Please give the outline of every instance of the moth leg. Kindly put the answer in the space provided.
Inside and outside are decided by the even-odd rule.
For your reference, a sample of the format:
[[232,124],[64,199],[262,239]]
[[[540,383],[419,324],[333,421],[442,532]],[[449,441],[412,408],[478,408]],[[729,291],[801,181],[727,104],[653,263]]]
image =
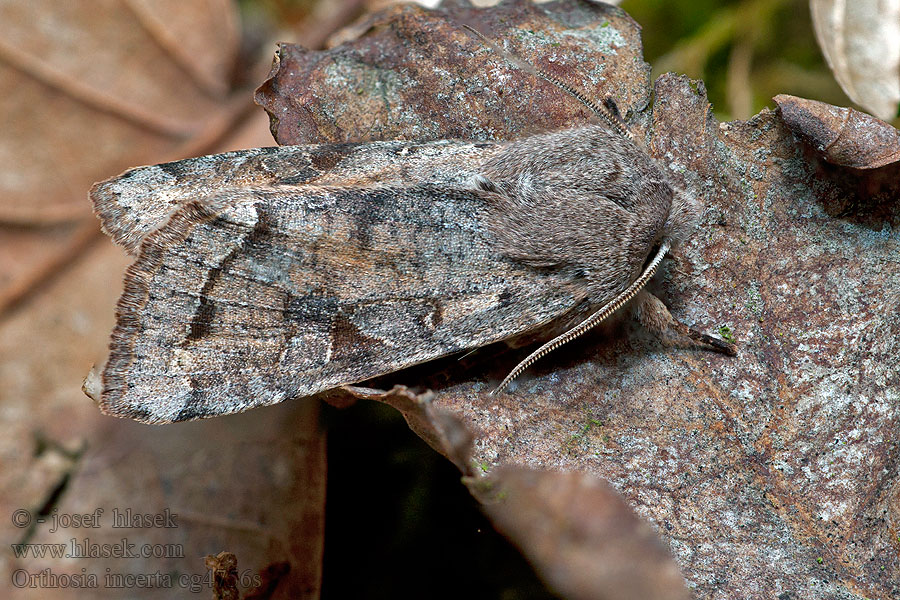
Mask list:
[[676,320],[671,314],[663,302],[647,291],[641,291],[638,295],[633,306],[634,315],[641,324],[656,335],[664,345],[677,347],[696,348],[718,352],[733,356],[737,354],[736,345],[708,335],[698,331]]

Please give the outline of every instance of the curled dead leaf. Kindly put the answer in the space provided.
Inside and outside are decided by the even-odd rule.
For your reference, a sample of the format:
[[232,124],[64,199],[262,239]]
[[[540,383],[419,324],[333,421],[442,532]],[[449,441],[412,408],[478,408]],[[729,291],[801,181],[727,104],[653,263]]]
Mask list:
[[[292,44],[281,44],[269,77],[257,90],[256,101],[269,113],[273,135],[279,144],[291,144],[399,139],[424,140],[450,138],[485,140],[519,137],[591,120],[591,110],[549,83],[515,67],[463,29],[463,24],[471,25],[515,55],[594,98],[614,98],[622,115],[637,111],[649,102],[647,83],[650,68],[640,59],[639,28],[624,12],[601,4],[558,2],[540,5],[529,2],[504,2],[492,8],[478,8],[462,2],[437,11],[411,5],[396,5],[370,18],[354,31],[364,34],[328,51],[313,52]],[[616,60],[597,61],[602,56],[615,56]]]
[[793,132],[810,145],[827,161],[834,164],[859,169],[874,169],[900,161],[900,131],[881,120],[851,108],[839,107],[822,102],[782,94],[774,98],[784,121]]
[[530,560],[544,580],[566,599],[628,600],[632,599],[665,600],[686,599],[690,597],[677,566],[648,523],[637,516],[615,491],[603,480],[585,473],[538,470],[516,465],[505,465],[495,469],[484,479],[467,478],[468,486],[498,530],[514,542]]
[[447,412],[434,409],[431,403],[434,396],[430,391],[419,394],[403,386],[398,385],[387,391],[357,386],[348,386],[327,392],[321,396],[324,400],[338,407],[346,406],[348,398],[374,400],[390,405],[402,414],[410,428],[433,448],[451,461],[466,475],[472,475],[471,457],[472,436],[465,427],[461,425],[456,417]]

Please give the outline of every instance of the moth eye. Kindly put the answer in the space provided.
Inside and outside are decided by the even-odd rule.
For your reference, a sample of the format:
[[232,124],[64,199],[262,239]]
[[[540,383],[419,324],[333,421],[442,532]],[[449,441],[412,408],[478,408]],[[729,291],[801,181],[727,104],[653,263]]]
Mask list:
[[643,263],[641,271],[642,272],[646,271],[649,265],[659,251],[660,247],[660,242],[655,243],[646,257]]

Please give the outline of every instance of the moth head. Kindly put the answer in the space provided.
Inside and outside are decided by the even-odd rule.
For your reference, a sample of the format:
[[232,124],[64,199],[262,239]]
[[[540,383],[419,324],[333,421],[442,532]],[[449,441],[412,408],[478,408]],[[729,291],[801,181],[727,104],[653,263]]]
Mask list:
[[672,248],[676,248],[690,237],[699,222],[700,216],[700,208],[699,203],[693,195],[677,186],[673,186],[673,195],[668,217],[664,227],[667,237],[670,241]]

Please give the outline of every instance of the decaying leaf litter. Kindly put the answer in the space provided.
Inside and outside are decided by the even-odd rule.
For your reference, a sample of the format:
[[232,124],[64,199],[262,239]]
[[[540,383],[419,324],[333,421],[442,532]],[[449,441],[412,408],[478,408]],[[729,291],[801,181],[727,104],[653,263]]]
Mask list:
[[[454,365],[432,378],[416,376],[437,391],[435,405],[456,410],[477,433],[475,460],[486,466],[505,462],[583,469],[606,478],[662,533],[698,596],[748,595],[755,589],[795,594],[887,597],[896,576],[897,523],[896,446],[891,444],[898,377],[888,361],[896,352],[896,301],[889,296],[896,288],[896,189],[889,180],[873,201],[866,179],[827,169],[798,144],[773,113],[764,113],[747,123],[716,125],[708,114],[699,83],[663,78],[652,109],[635,26],[619,13],[606,13],[601,28],[542,42],[540,27],[524,25],[518,40],[536,51],[528,60],[564,73],[590,91],[613,88],[620,106],[639,112],[632,120],[642,129],[652,125],[651,147],[702,192],[710,210],[692,247],[670,265],[661,289],[680,318],[712,327],[727,326],[742,345],[742,362],[707,364],[709,357],[663,349],[624,321],[557,355],[521,384],[514,399],[481,400],[478,368],[500,372],[509,365],[487,366],[484,355],[469,357],[470,369],[460,375]],[[412,105],[397,119],[428,137],[502,135],[503,123],[527,132],[586,118],[586,111],[538,81],[514,78],[492,107],[465,106],[446,112],[472,120],[445,135],[427,123],[441,110],[415,102],[422,96],[402,97],[404,67],[355,71],[357,101],[390,98],[389,107]],[[570,70],[558,59],[567,41],[607,40]],[[335,103],[301,116],[336,138],[353,130],[352,123],[333,130],[319,116],[323,110],[353,111]],[[422,36],[402,35],[416,30],[415,23],[399,30],[408,50],[422,60]],[[457,91],[473,80],[476,91],[490,89],[490,78],[473,68]],[[508,115],[497,111],[501,99],[517,103]],[[374,127],[357,125],[356,139],[366,139]],[[385,34],[389,18],[366,35]],[[401,128],[390,135],[417,139]],[[530,101],[539,110],[539,116],[525,112]],[[415,117],[421,105],[432,111]],[[432,36],[450,28],[428,29]]]
[[[79,592],[70,587],[12,588],[12,574],[18,569],[67,575],[86,573],[139,575],[176,572],[196,579],[206,574],[202,556],[228,548],[238,554],[242,571],[255,574],[288,556],[304,555],[279,582],[282,595],[319,597],[324,519],[325,447],[316,404],[300,405],[234,423],[209,421],[194,429],[156,429],[102,417],[78,389],[86,367],[103,356],[126,257],[105,242],[84,193],[92,183],[134,164],[157,162],[211,151],[271,144],[264,117],[244,123],[241,115],[254,114],[250,90],[229,88],[239,34],[237,14],[230,1],[199,3],[75,3],[5,2],[0,9],[4,41],[0,46],[0,101],[9,126],[0,130],[0,151],[6,158],[0,203],[0,387],[3,469],[0,485],[4,519],[0,527],[6,550],[0,559],[4,598],[72,598]],[[124,531],[109,527],[113,507],[153,515],[167,508],[179,515],[177,530],[145,529],[125,531],[129,543],[182,545],[185,557],[141,558],[16,559],[8,548],[12,543],[118,544]],[[66,515],[104,511],[103,529],[71,528],[49,532],[50,525],[18,529],[8,516],[18,509],[37,514],[43,509]],[[89,591],[94,598],[172,598],[172,588],[133,587],[127,590],[106,587]],[[265,75],[270,57],[264,56],[261,70],[245,69],[256,84]],[[184,127],[153,127],[162,121]],[[209,74],[219,83],[210,89]]]

